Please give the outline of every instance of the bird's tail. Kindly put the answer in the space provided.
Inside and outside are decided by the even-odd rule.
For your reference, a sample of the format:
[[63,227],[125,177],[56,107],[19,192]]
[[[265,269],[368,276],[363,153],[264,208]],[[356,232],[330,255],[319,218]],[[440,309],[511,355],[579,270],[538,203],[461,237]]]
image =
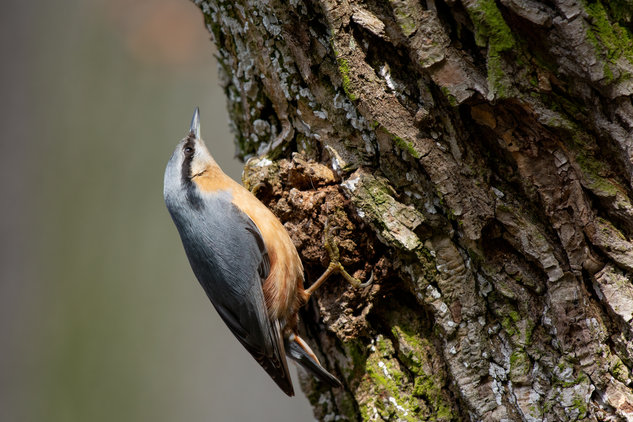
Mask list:
[[324,369],[320,364],[317,358],[306,342],[297,335],[292,334],[288,337],[284,338],[284,344],[286,356],[296,362],[305,369],[314,375],[319,380],[333,387],[341,387],[342,385],[339,380]]

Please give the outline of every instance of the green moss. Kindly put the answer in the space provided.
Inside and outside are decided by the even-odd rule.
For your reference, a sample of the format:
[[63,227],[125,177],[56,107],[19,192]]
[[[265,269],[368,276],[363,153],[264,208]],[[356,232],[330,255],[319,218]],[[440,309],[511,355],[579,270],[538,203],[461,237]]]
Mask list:
[[564,388],[567,388],[572,387],[579,384],[589,383],[590,382],[588,376],[583,372],[579,372],[579,373],[575,380],[570,382],[563,382],[561,383]]
[[585,401],[581,398],[577,397],[572,402],[572,408],[577,409],[579,412],[578,418],[583,418],[586,416],[587,410],[587,405]]
[[529,375],[531,371],[531,363],[527,353],[522,350],[515,350],[510,357],[510,379],[515,383],[524,383],[529,381]]
[[492,54],[490,53],[488,57],[488,78],[490,85],[498,98],[502,99],[510,96],[509,84],[505,77],[505,73],[502,68],[502,58],[497,54]]
[[476,34],[476,41],[478,46],[485,47],[489,43],[492,50],[497,53],[513,48],[516,42],[509,27],[505,22],[494,0],[480,0],[473,6],[468,8],[468,12],[475,26]]
[[535,76],[534,76],[530,78],[530,84],[535,87],[538,87],[538,78]]
[[398,8],[394,10],[394,12],[397,21],[404,35],[408,37],[415,32],[417,28],[415,22],[414,18],[406,10],[406,8]]
[[354,206],[362,210],[371,221],[375,229],[380,231],[383,240],[399,250],[413,253],[423,246],[415,230],[425,219],[423,214],[399,202],[395,199],[398,195],[387,179],[381,176],[365,174],[362,178],[362,182],[356,188],[353,198]]
[[[416,417],[416,409],[419,409],[413,397],[402,392],[406,391],[406,382],[405,375],[402,371],[396,359],[380,356],[379,353],[374,353],[368,358],[366,368],[368,377],[377,395],[361,405],[361,414],[366,420],[370,420],[372,411],[375,409],[383,419],[390,419],[392,415],[401,420],[406,421],[415,421],[420,419]],[[390,401],[383,401],[380,397],[388,397]],[[388,339],[383,341],[391,343]]]
[[364,366],[364,364],[367,358],[366,353],[366,349],[362,346],[357,345],[354,343],[346,343],[345,346],[346,351],[346,355],[352,358],[353,365],[356,367]]
[[350,421],[352,420],[356,420],[358,416],[358,409],[356,400],[353,395],[347,394],[341,394],[339,399],[336,400],[338,414],[336,418],[340,417],[343,421],[346,419]]
[[[587,36],[589,40],[596,48],[599,54],[604,50],[597,41],[599,41],[606,50],[606,58],[609,62],[614,63],[623,56],[633,64],[633,44],[628,32],[623,29],[617,22],[611,22],[603,5],[598,1],[591,3],[585,3],[585,9],[591,18],[591,28],[587,30]],[[613,75],[610,76],[612,81]]]
[[390,132],[385,128],[381,128],[396,144],[401,150],[406,151],[412,156],[418,160],[421,156],[420,152],[415,148],[415,144],[395,135]]
[[452,107],[456,107],[458,105],[456,97],[452,94],[451,94],[449,89],[447,87],[443,86],[441,87],[441,91],[445,96],[447,98],[449,102]]
[[346,94],[352,102],[358,98],[352,91],[353,88],[351,80],[349,76],[350,69],[349,68],[349,64],[347,60],[341,58],[337,58],[339,66],[339,70],[343,83],[343,88]]
[[610,10],[612,16],[616,21],[626,23],[630,23],[633,16],[633,1],[629,0],[604,0],[604,6]]
[[588,187],[593,191],[603,196],[616,197],[621,190],[616,182],[608,179],[604,176],[609,173],[608,167],[597,159],[587,151],[588,149],[587,145],[594,142],[592,139],[587,139],[588,136],[579,128],[574,127],[569,146],[574,155],[575,160],[582,171],[583,176]]
[[518,359],[516,352],[515,352],[511,355],[510,359],[510,363],[511,365],[515,365]]
[[525,345],[528,346],[532,344],[533,340],[533,336],[535,325],[535,323],[530,319],[528,319],[526,324],[525,331]]
[[603,74],[604,72],[606,82],[609,83],[613,81],[614,80],[614,76],[608,64],[608,63],[605,62],[603,68]]
[[[392,196],[393,193],[384,185],[377,185],[372,188],[370,188],[372,196],[376,205],[385,205],[389,206],[395,201]],[[386,209],[378,212],[385,211]]]
[[618,79],[618,83],[622,83],[630,80],[633,78],[633,74],[629,73],[622,73],[620,77]]
[[436,353],[434,347],[428,339],[420,335],[419,329],[399,320],[400,324],[392,327],[392,333],[398,340],[399,346],[399,356],[401,360],[415,377],[412,396],[421,398],[429,409],[429,420],[451,420],[453,413],[450,403],[443,393],[443,389],[446,385],[446,375],[444,371],[432,370],[432,362]]
[[510,212],[511,210],[511,209],[508,205],[501,203],[502,204],[497,205],[497,209],[498,209],[505,212]]
[[512,344],[521,350],[525,347],[531,345],[535,326],[534,322],[528,317],[518,312],[514,306],[507,302],[504,303],[504,297],[498,294],[500,291],[500,284],[498,281],[495,286],[496,290],[488,294],[486,299],[492,306],[494,314],[498,317],[502,327],[509,337]]
[[510,311],[509,315],[514,322],[516,323],[520,319],[519,314],[515,311]]
[[617,229],[611,222],[599,217],[597,220],[600,225],[602,225],[602,227],[603,233],[609,237],[617,236],[621,240],[625,241],[627,240],[620,230]]
[[[586,415],[587,409],[587,405],[585,401],[585,395],[589,389],[591,384],[591,380],[584,372],[580,371],[576,377],[572,378],[572,371],[579,366],[579,361],[569,356],[563,356],[552,372],[552,379],[554,388],[552,390],[557,392],[557,396],[551,400],[547,400],[546,403],[554,403],[559,402],[559,398],[566,397],[566,401],[571,401],[572,405],[568,409],[576,409],[578,413],[574,420],[583,419]],[[563,381],[570,379],[572,381]]]
[[350,381],[351,387],[362,394],[358,397],[358,413],[362,421],[377,420],[426,421],[446,422],[458,419],[448,388],[449,382],[448,375],[442,359],[432,340],[431,325],[409,308],[398,306],[392,302],[381,315],[384,322],[383,327],[390,327],[390,332],[376,336],[371,346],[365,349],[368,353],[367,358],[360,349],[353,350],[350,355],[354,361],[363,362],[364,372],[357,377],[358,382]]
[[345,355],[351,357],[352,361],[351,370],[347,373],[345,375],[348,381],[351,382],[355,379],[361,378],[365,372],[365,368],[367,359],[368,349],[362,344],[354,342],[348,342],[344,343]]
[[623,363],[620,358],[614,355],[612,359],[609,371],[616,379],[626,384],[628,380],[629,376],[629,371],[627,367]]
[[491,86],[496,95],[501,98],[505,98],[510,95],[509,86],[505,80],[505,73],[502,67],[502,60],[499,53],[513,49],[516,45],[516,41],[510,29],[504,19],[494,0],[479,0],[476,4],[466,7],[475,27],[475,39],[478,46],[483,47],[488,46],[488,78]]
[[508,335],[512,337],[517,332],[512,322],[511,318],[506,317],[501,320],[501,324],[504,329]]
[[553,408],[555,402],[553,401],[545,401],[543,405],[543,414],[550,414]]
[[392,196],[391,197],[392,192],[384,185],[380,184],[377,184],[372,187],[368,187],[375,204],[379,206],[384,205],[390,205],[394,200]]
[[394,140],[399,148],[408,152],[415,158],[418,159],[420,158],[420,153],[414,148],[413,144],[408,142],[401,138],[400,137],[394,136]]
[[385,338],[380,334],[376,339],[375,346],[380,355],[384,357],[393,355],[395,352],[395,350],[391,341],[391,340]]
[[616,196],[618,192],[617,187],[610,181],[601,175],[607,172],[606,166],[592,156],[586,153],[582,149],[577,152],[575,159],[582,171],[589,188],[593,191],[598,191],[607,196]]

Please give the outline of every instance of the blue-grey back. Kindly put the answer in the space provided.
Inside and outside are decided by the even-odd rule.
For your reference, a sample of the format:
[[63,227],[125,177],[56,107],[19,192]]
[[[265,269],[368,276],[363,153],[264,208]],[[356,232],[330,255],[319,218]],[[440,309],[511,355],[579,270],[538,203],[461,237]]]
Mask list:
[[177,228],[192,269],[207,295],[229,327],[242,342],[247,341],[251,347],[261,347],[261,353],[267,355],[272,352],[273,341],[262,289],[262,275],[260,270],[267,253],[258,229],[246,214],[239,209],[231,202],[232,197],[229,191],[210,193],[199,193],[195,187],[186,194],[174,197],[166,196],[166,204]]

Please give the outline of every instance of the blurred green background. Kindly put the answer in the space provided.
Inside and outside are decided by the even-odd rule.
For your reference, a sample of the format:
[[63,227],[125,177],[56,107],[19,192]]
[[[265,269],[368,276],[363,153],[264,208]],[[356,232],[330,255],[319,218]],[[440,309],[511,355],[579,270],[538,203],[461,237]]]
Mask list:
[[162,201],[163,170],[176,144],[186,135],[194,107],[200,105],[202,134],[215,158],[230,176],[239,180],[242,164],[233,159],[234,149],[228,129],[223,93],[218,84],[212,44],[196,6],[186,0],[3,0],[0,4],[0,239],[0,422],[199,421],[289,421],[314,420],[306,397],[287,398],[232,336],[216,314],[190,270],[178,236]]

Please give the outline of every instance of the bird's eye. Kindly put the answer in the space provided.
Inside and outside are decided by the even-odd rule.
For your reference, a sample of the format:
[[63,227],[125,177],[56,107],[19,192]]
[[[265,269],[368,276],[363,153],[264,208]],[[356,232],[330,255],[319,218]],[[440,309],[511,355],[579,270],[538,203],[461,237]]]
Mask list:
[[192,147],[186,147],[184,150],[185,154],[189,155],[193,153],[193,151],[194,151]]

